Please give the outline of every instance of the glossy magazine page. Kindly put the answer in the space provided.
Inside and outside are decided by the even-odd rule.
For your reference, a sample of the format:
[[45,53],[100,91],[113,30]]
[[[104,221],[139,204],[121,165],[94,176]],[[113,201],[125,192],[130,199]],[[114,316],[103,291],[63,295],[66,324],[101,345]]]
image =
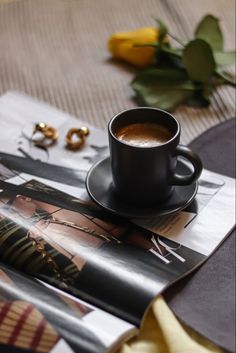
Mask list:
[[[9,222],[13,227],[11,233],[4,227],[5,237],[1,235],[0,255],[3,261],[14,267],[26,272],[96,305],[138,326],[146,309],[154,297],[170,284],[191,271],[209,256],[223,240],[235,224],[234,208],[235,191],[234,180],[205,170],[200,179],[196,200],[186,209],[174,215],[129,222],[106,212],[94,205],[89,198],[85,189],[85,178],[88,171],[93,164],[108,154],[106,133],[89,125],[90,133],[83,148],[78,152],[67,151],[63,137],[55,145],[45,149],[36,147],[32,142],[32,133],[35,123],[42,120],[58,129],[60,136],[64,136],[69,127],[88,125],[52,107],[19,93],[10,92],[0,98],[1,127],[0,132],[0,179],[2,224]],[[19,248],[19,261],[9,255],[13,245],[17,247],[24,244],[23,249]],[[225,215],[223,220],[221,214],[222,208]],[[53,255],[53,263],[49,256]],[[15,237],[20,241],[15,243]],[[31,249],[25,253],[25,248]]]
[[8,182],[0,181],[0,186],[2,190],[0,194],[0,260],[21,271],[36,277],[99,307],[135,325],[139,326],[145,311],[153,298],[172,282],[187,273],[206,258],[203,255],[124,220],[105,213],[92,206],[37,181],[33,179],[20,185],[15,185]]
[[[81,120],[72,116],[53,107],[46,103],[37,100],[18,92],[10,91],[0,97],[0,151],[9,154],[27,159],[40,161],[55,166],[46,172],[51,174],[46,177],[60,183],[68,180],[68,184],[77,188],[73,192],[77,192],[76,196],[80,196],[84,189],[84,180],[87,172],[94,163],[108,154],[108,140],[106,132],[88,124],[85,117]],[[40,122],[47,124],[57,130],[59,136],[56,143],[47,148],[33,143],[32,138],[37,140],[43,137],[40,133],[33,136],[35,125]],[[77,151],[66,148],[66,142],[65,138],[67,133],[70,128],[78,128],[84,126],[88,127],[90,131],[83,146]],[[44,172],[42,167],[38,176],[44,177]],[[64,168],[63,172],[60,167]],[[69,178],[65,180],[64,177]]]
[[102,353],[110,351],[116,343],[128,338],[137,331],[133,326],[117,318],[63,292],[52,287],[21,274],[1,263],[0,264],[0,352],[5,353],[11,352],[18,353],[28,352],[53,353],[72,353],[76,352],[85,353]]
[[169,216],[154,218],[156,219],[136,220],[134,222],[149,230],[159,234],[170,240],[174,240],[181,244],[206,256],[211,255],[214,250],[218,247],[225,237],[235,226],[235,179],[212,172],[204,169],[199,180],[198,191],[195,200],[190,206],[178,213]]

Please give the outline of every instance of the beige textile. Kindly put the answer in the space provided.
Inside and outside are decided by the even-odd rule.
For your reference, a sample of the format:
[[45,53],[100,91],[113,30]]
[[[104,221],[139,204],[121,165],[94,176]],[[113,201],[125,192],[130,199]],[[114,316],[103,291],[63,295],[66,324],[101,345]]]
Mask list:
[[[129,66],[115,63],[111,60],[106,47],[107,40],[111,33],[115,31],[134,29],[145,26],[155,26],[155,18],[159,18],[166,22],[171,32],[175,35],[184,38],[191,36],[195,25],[205,13],[211,13],[222,19],[221,23],[226,40],[226,49],[234,49],[235,37],[235,0],[230,0],[113,0],[18,0],[0,4],[0,94],[9,89],[16,89],[45,100],[62,109],[82,118],[99,127],[105,128],[109,119],[120,110],[135,106],[135,102],[132,99],[133,93],[129,85],[135,71]],[[182,124],[182,142],[187,143],[208,128],[235,115],[234,89],[226,86],[217,91],[212,98],[212,106],[208,109],[196,109],[181,107],[174,113]]]
[[[105,129],[108,121],[113,114],[136,105],[132,98],[133,94],[129,84],[135,72],[130,66],[117,63],[110,59],[106,46],[109,36],[116,31],[127,30],[147,26],[155,26],[155,18],[160,18],[167,24],[172,34],[184,38],[192,36],[194,26],[204,14],[211,13],[220,18],[225,38],[225,49],[233,49],[235,44],[235,0],[229,0],[79,0],[0,0],[0,95],[8,90],[18,90],[46,101],[94,125]],[[188,334],[178,322],[160,296],[153,306],[153,312],[149,312],[140,336],[122,347],[122,353],[200,353],[219,352],[221,351],[186,327]],[[187,143],[213,125],[235,116],[235,90],[226,86],[218,90],[211,99],[212,105],[207,109],[196,109],[181,107],[174,114],[182,124],[182,142]]]

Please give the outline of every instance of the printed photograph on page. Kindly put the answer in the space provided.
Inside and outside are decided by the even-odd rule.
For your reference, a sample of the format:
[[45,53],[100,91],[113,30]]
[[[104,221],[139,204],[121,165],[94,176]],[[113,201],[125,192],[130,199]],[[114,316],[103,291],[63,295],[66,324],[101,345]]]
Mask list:
[[[0,263],[0,348],[1,352],[7,352],[22,353],[23,351],[29,353],[37,352],[42,353],[76,353],[80,351],[87,353],[91,353],[95,352],[102,353],[108,352],[113,345],[135,334],[136,330],[132,325],[112,316],[107,313],[67,294],[43,283],[27,277]],[[101,322],[104,324],[101,329]]]

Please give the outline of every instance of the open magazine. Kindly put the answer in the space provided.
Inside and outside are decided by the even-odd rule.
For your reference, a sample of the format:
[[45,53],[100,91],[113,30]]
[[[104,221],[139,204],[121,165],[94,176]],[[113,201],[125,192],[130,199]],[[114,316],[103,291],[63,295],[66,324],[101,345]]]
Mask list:
[[120,319],[85,302],[51,286],[28,277],[18,272],[2,263],[0,263],[0,349],[1,353],[49,352],[53,353],[94,352],[104,352],[116,349],[118,343],[133,336],[137,331],[136,327]]
[[62,136],[69,127],[80,126],[81,121],[51,107],[18,93],[10,92],[0,98],[0,264],[0,349],[4,352],[21,352],[105,352],[114,350],[117,344],[137,333],[147,310],[156,296],[168,286],[192,271],[210,256],[234,227],[235,217],[235,187],[233,179],[204,170],[200,179],[197,195],[193,203],[184,210],[176,214],[156,218],[129,220],[110,214],[93,204],[86,193],[84,181],[87,172],[94,162],[108,154],[106,133],[90,126],[91,133],[84,148],[79,152],[68,152],[62,141],[47,150],[40,150],[32,144],[31,138],[33,125],[41,120],[57,127]]

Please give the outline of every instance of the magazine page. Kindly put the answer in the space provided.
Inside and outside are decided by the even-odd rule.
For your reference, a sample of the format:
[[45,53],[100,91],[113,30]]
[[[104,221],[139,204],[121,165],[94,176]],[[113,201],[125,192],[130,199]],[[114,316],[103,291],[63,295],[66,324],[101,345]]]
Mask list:
[[[33,124],[43,116],[48,123],[57,121],[58,127],[63,133],[72,125],[80,121],[50,106],[18,93],[10,92],[0,98],[0,113],[4,118],[4,124],[9,127],[16,121],[11,133],[11,149],[6,148],[6,137],[0,136],[0,176],[3,199],[2,204],[4,209],[4,197],[9,193],[18,199],[22,196],[27,197],[36,205],[41,202],[40,207],[50,215],[54,213],[53,205],[59,208],[54,212],[59,215],[63,214],[64,229],[53,229],[57,243],[50,241],[47,234],[40,235],[46,243],[62,252],[59,263],[65,265],[68,261],[68,249],[63,249],[75,240],[79,244],[73,247],[79,259],[76,265],[79,273],[76,284],[66,286],[66,290],[138,326],[147,307],[153,298],[167,286],[194,269],[212,253],[234,226],[234,197],[235,189],[233,180],[204,170],[200,180],[197,198],[187,209],[171,216],[142,220],[134,220],[132,224],[105,212],[91,202],[83,185],[87,171],[94,162],[108,152],[106,134],[91,127],[90,139],[79,153],[65,151],[64,143],[56,145],[44,152],[44,156],[32,144],[28,129],[28,136],[25,129],[29,126],[31,135]],[[78,231],[86,218],[87,233],[80,229],[81,232],[86,233],[86,251],[83,237],[76,235],[74,240],[65,240],[65,226],[69,235],[74,227],[69,227],[68,222],[73,211],[73,219]],[[41,267],[34,275],[59,287],[64,284],[54,278],[46,277]],[[91,230],[95,230],[94,236],[103,240],[89,241]],[[10,264],[29,273],[29,268],[12,263]],[[220,215],[223,208],[227,215],[222,219]],[[50,223],[50,235],[54,234]],[[46,233],[41,227],[40,232]],[[88,218],[91,223],[87,225]],[[4,135],[1,128],[0,134]]]
[[50,286],[21,274],[1,263],[0,264],[0,351],[3,353],[13,352],[18,353],[48,352],[53,353],[94,353],[95,351],[99,353],[110,352],[119,344],[136,333],[137,329],[133,326],[105,312]]
[[[47,178],[52,180],[57,184],[60,190],[60,183],[68,184],[67,192],[81,198],[87,197],[84,183],[87,172],[94,163],[108,154],[108,138],[105,132],[86,123],[86,116],[82,121],[45,103],[19,92],[10,91],[0,97],[0,153],[1,151],[0,159],[9,160],[9,163],[20,164],[23,172],[26,171],[44,179],[45,175],[45,162],[47,167]],[[55,144],[48,148],[35,145],[32,140],[35,125],[41,122],[47,124],[57,130],[59,137]],[[66,148],[65,136],[70,128],[78,128],[83,126],[88,127],[90,132],[83,147],[78,151],[74,151]],[[28,160],[34,160],[41,161],[42,164],[34,164],[28,165]]]
[[[230,178],[204,169],[198,183],[198,191],[194,202],[188,207],[179,213],[154,219],[138,220],[134,220],[135,223],[147,229],[168,239],[176,242],[202,254],[208,256],[216,249],[226,236],[233,228],[235,224],[235,180]],[[222,217],[222,210],[224,214]]]
[[5,181],[0,181],[0,247],[0,260],[17,269],[40,279],[99,307],[139,327],[145,311],[153,299],[159,293],[168,285],[190,271],[207,257],[180,244],[168,240],[120,218],[113,217],[94,208],[89,205],[59,191],[33,179],[20,185],[15,185]]

